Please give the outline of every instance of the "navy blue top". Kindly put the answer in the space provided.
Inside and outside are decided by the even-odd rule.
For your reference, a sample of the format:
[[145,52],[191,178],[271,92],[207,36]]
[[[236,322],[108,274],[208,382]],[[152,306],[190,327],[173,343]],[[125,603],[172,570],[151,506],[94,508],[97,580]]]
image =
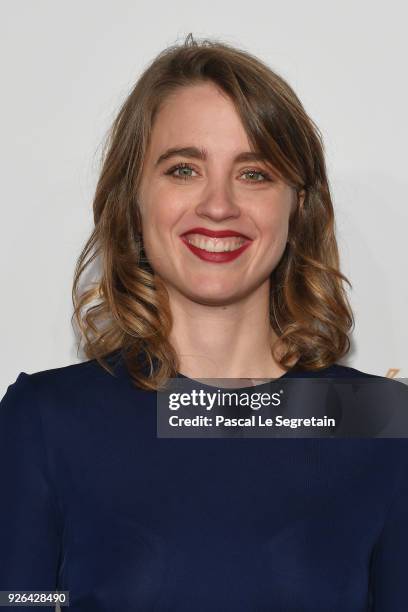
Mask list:
[[[156,436],[156,393],[135,388],[121,360],[112,376],[94,360],[30,374],[21,372],[0,403],[0,590],[69,590],[71,612],[219,612],[407,612],[408,603],[408,439],[330,438],[210,438],[164,439]],[[361,371],[336,364],[320,372],[319,376],[366,376]],[[291,371],[284,376],[299,375]]]

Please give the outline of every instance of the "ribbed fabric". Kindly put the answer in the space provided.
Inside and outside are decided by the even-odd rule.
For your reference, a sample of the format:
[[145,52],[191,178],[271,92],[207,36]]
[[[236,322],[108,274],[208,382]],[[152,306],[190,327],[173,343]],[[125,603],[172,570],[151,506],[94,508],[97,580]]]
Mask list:
[[[0,590],[69,590],[70,612],[406,612],[408,608],[408,439],[352,439],[302,438],[293,439],[223,438],[162,439],[156,436],[156,393],[136,389],[120,360],[113,377],[94,361],[29,374],[21,372],[0,403]],[[370,376],[352,368],[335,365],[318,374],[331,377]],[[305,372],[300,375],[310,377],[318,375]],[[298,370],[285,376],[299,376]]]

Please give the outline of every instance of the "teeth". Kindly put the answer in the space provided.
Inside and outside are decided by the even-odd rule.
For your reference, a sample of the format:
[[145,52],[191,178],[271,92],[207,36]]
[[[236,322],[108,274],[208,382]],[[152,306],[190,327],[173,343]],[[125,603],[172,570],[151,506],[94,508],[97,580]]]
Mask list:
[[227,252],[235,250],[242,246],[246,239],[239,237],[217,238],[212,238],[198,234],[192,234],[187,237],[189,243],[201,249],[211,252]]

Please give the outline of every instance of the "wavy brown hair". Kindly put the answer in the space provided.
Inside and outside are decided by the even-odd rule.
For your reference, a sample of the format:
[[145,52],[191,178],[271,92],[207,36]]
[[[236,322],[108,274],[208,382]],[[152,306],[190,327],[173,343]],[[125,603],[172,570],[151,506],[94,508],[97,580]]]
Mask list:
[[[234,104],[253,148],[262,153],[282,179],[299,193],[304,192],[304,200],[298,197],[297,207],[289,222],[288,243],[280,261],[271,274],[270,323],[278,338],[272,349],[275,360],[285,369],[289,369],[295,360],[297,369],[318,370],[333,364],[350,350],[349,332],[354,327],[354,319],[343,284],[352,285],[340,271],[333,208],[325,164],[323,140],[318,128],[306,112],[297,96],[285,80],[260,60],[249,53],[214,39],[195,40],[190,33],[183,43],[166,48],[145,69],[121,107],[108,133],[102,156],[102,166],[93,202],[94,228],[76,263],[72,293],[75,320],[78,325],[86,356],[99,362],[107,371],[113,372],[104,358],[118,350],[135,384],[144,390],[157,390],[166,384],[168,377],[176,377],[179,367],[178,355],[168,340],[172,322],[167,291],[151,267],[143,249],[141,222],[137,199],[143,163],[155,118],[164,100],[178,88],[211,80],[228,95]],[[80,291],[79,282],[85,270],[96,257],[101,264],[98,279]]]

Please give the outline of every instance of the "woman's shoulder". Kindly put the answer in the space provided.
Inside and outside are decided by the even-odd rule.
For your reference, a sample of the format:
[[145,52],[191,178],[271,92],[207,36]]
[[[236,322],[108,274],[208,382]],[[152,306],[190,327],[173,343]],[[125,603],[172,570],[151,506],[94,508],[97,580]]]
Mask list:
[[400,417],[407,423],[405,427],[408,435],[408,386],[406,379],[396,379],[371,373],[346,365],[336,363],[319,370],[307,371],[300,368],[294,368],[290,373],[290,378],[307,378],[312,380],[327,380],[327,384],[344,385],[347,390],[358,391],[362,397],[364,391],[365,398],[369,398],[374,405],[380,405],[386,407],[398,407]]
[[2,399],[2,404],[13,404],[15,410],[23,404],[31,406],[39,402],[43,407],[50,403],[62,406],[80,397],[89,399],[93,396],[102,394],[123,375],[123,365],[116,350],[103,358],[112,370],[112,374],[102,367],[96,359],[91,359],[73,364],[40,370],[29,373],[21,370],[13,382],[9,384]]
[[301,376],[308,376],[312,377],[354,379],[360,379],[369,380],[372,382],[385,382],[392,385],[396,384],[398,385],[402,384],[400,380],[387,377],[365,371],[346,365],[336,363],[319,370],[310,371],[302,370],[293,370]]
[[331,377],[353,383],[360,383],[370,388],[372,397],[377,392],[379,398],[383,397],[396,402],[402,409],[406,409],[408,414],[408,390],[407,379],[401,378],[393,378],[376,374],[369,373],[352,367],[338,364],[335,364],[327,369],[332,371]]
[[328,367],[329,376],[347,378],[380,378],[376,375],[347,365],[345,365],[336,363]]
[[377,392],[379,397],[383,397],[394,401],[398,401],[401,406],[407,406],[408,413],[408,390],[407,379],[400,379],[392,378],[371,373],[346,365],[336,363],[324,368],[313,371],[303,371],[294,369],[291,376],[301,378],[305,377],[315,379],[326,379],[335,383],[348,384],[354,387],[357,385],[364,386],[373,398]]
[[[29,375],[33,381],[38,381],[39,385],[43,381],[67,382],[71,384],[76,382],[80,384],[84,380],[90,383],[93,379],[98,380],[105,377],[105,375],[110,376],[110,373],[105,370],[96,358],[66,365],[42,370],[35,371]],[[121,372],[123,362],[120,351],[116,350],[103,356],[103,360],[111,369],[115,377]]]
[[336,363],[317,370],[306,370],[296,366],[292,371],[294,376],[298,377],[323,378],[379,378],[375,375],[352,367]]

